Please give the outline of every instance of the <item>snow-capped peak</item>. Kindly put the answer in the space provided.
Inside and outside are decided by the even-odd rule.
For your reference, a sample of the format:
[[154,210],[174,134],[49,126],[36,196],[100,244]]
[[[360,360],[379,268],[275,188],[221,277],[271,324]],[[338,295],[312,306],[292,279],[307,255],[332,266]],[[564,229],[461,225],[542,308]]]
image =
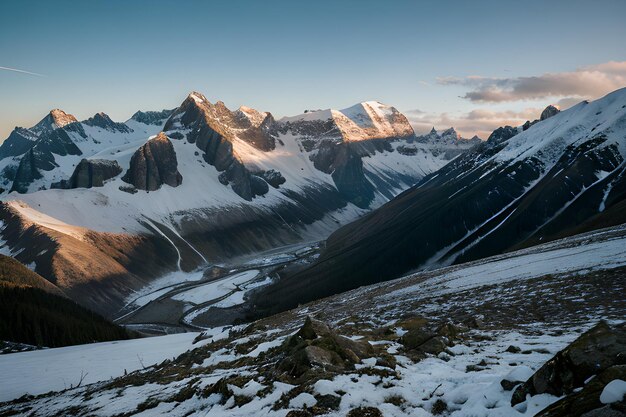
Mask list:
[[414,132],[407,118],[395,108],[376,101],[366,101],[341,110],[329,109],[324,110],[310,111],[296,116],[283,118],[280,122],[289,123],[294,123],[332,120],[338,128],[343,140],[350,141],[357,141],[381,138],[400,138],[413,136]]
[[197,103],[201,104],[202,103],[208,103],[208,101],[206,97],[202,94],[198,92],[194,91],[192,91],[187,97],[193,100]]
[[62,110],[58,109],[53,109],[39,122],[33,127],[30,129],[35,133],[39,134],[57,129],[65,126],[78,120],[72,115],[67,113]]

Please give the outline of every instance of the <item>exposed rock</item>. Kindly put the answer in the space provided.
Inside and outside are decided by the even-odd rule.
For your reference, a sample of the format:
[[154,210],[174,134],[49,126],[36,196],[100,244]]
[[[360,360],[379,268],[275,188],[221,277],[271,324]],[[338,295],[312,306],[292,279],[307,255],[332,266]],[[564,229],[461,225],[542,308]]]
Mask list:
[[265,171],[259,175],[270,185],[275,188],[280,188],[278,187],[286,182],[285,177],[278,171],[272,169],[269,170]]
[[314,320],[307,316],[303,325],[295,335],[298,336],[305,340],[313,340],[319,337],[326,336],[331,334],[330,328],[324,323],[318,320]]
[[178,172],[176,154],[172,144],[165,134],[161,133],[154,138],[149,140],[136,151],[131,158],[129,169],[122,178],[122,180],[135,186],[136,188],[149,191],[153,191],[159,189],[163,183],[177,188],[182,182],[182,175]]
[[435,333],[427,329],[414,329],[409,331],[401,337],[400,342],[406,349],[410,350],[417,349],[423,344],[437,335]]
[[378,408],[372,407],[359,407],[353,409],[349,411],[346,417],[383,417],[382,412]]
[[446,402],[441,399],[437,399],[433,405],[431,409],[432,414],[434,415],[438,415],[442,414],[449,409]]
[[522,381],[510,381],[506,379],[504,379],[500,381],[500,384],[505,391],[511,391],[517,386],[522,383],[524,382]]
[[439,327],[437,331],[437,335],[444,336],[450,338],[456,338],[462,331],[462,329],[452,323],[448,322]]
[[165,110],[160,111],[148,111],[144,112],[142,111],[138,111],[130,118],[144,124],[149,125],[160,125],[164,123],[174,110]]
[[82,159],[75,169],[67,184],[67,188],[81,188],[102,187],[105,181],[115,177],[121,173],[122,169],[116,161],[100,159]]
[[547,119],[559,113],[560,111],[559,109],[552,105],[548,105],[542,112],[540,116],[540,121],[542,121]]
[[310,365],[315,365],[324,367],[327,366],[334,366],[343,367],[343,362],[340,356],[335,352],[324,349],[318,346],[306,346],[304,350],[306,357]]
[[578,392],[571,394],[551,405],[538,414],[537,417],[591,417],[626,416],[626,403],[623,401],[605,405],[600,400],[600,396],[605,386],[612,381],[617,379],[626,380],[626,365],[616,365],[606,369],[600,373],[590,381]]
[[551,105],[548,105],[542,112],[540,116],[540,119],[536,119],[533,121],[527,121],[523,124],[522,129],[523,131],[527,130],[532,126],[535,124],[545,120],[559,113],[561,111],[555,107]]
[[513,353],[520,353],[521,351],[522,350],[518,347],[513,345],[510,345],[506,350],[506,352]]
[[287,373],[293,378],[298,378],[306,374],[315,367],[320,367],[328,371],[339,371],[351,368],[355,364],[366,358],[370,357],[374,354],[374,350],[370,344],[365,342],[352,340],[337,334],[325,323],[307,317],[304,324],[296,334],[286,340],[282,348],[285,356],[277,366],[277,370],[282,373]]
[[[169,132],[183,127],[191,130],[186,139],[204,152],[203,158],[208,163],[214,166],[220,173],[219,179],[222,184],[231,186],[238,195],[249,201],[256,196],[264,194],[270,189],[266,184],[262,184],[254,178],[235,151],[233,142],[238,138],[261,150],[266,151],[274,149],[275,145],[274,139],[270,132],[272,128],[273,119],[268,112],[263,120],[259,125],[250,110],[248,116],[244,111],[232,112],[221,102],[212,104],[200,93],[192,92],[172,115],[165,124],[164,131]],[[254,124],[250,119],[255,119]]]
[[82,152],[71,139],[66,130],[71,130],[70,127],[75,127],[78,133],[83,132],[79,123],[68,125],[64,128],[42,134],[33,147],[22,156],[20,163],[16,172],[11,191],[16,191],[20,193],[28,192],[29,187],[32,182],[43,177],[40,170],[49,171],[57,167],[54,155],[81,155]]
[[133,130],[124,123],[119,123],[112,121],[108,115],[102,112],[99,112],[92,117],[82,122],[86,125],[103,129],[111,131],[116,131],[124,133],[129,133]]
[[255,175],[250,175],[250,186],[251,192],[255,195],[262,195],[266,194],[269,190],[269,185],[264,179],[260,177]]
[[434,355],[436,355],[446,350],[447,346],[447,340],[441,337],[433,337],[420,345],[418,348],[422,352]]
[[[185,136],[182,133],[178,132],[171,132],[170,134],[169,132],[169,137],[172,139],[180,140],[184,139]],[[197,156],[200,154],[197,151],[193,153]]]
[[531,122],[527,120],[522,126],[522,130],[525,131],[527,130],[538,121],[536,120],[532,122]]
[[493,131],[487,140],[488,143],[493,144],[498,144],[507,140],[514,136],[518,133],[518,128],[506,125],[508,126],[500,127]]
[[585,381],[592,376],[598,374],[612,366],[626,363],[626,333],[623,325],[612,328],[605,322],[601,322],[572,342],[568,347],[558,353],[538,370],[529,380],[515,390],[511,400],[512,406],[524,401],[527,395],[534,395],[546,393],[558,396],[569,394],[576,388],[585,387]]
[[316,407],[326,412],[339,409],[341,401],[341,397],[330,394],[325,395],[316,395],[315,398],[317,402]]
[[480,317],[471,317],[467,319],[462,323],[464,324],[471,329],[480,329],[484,328],[485,325],[483,321]]
[[290,410],[286,415],[286,417],[312,417],[313,415],[310,411],[304,410]]

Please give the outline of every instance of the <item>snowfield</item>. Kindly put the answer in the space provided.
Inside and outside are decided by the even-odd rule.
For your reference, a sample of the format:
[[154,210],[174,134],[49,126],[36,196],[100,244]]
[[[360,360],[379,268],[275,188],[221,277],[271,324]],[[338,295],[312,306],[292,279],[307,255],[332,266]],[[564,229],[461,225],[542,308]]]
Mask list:
[[85,385],[122,376],[126,372],[132,372],[177,356],[190,348],[197,333],[183,333],[172,335],[150,338],[98,343],[18,353],[14,354],[0,355],[0,401],[5,401],[20,397],[26,394],[36,395],[51,391],[60,391],[77,385],[83,376],[82,384]]

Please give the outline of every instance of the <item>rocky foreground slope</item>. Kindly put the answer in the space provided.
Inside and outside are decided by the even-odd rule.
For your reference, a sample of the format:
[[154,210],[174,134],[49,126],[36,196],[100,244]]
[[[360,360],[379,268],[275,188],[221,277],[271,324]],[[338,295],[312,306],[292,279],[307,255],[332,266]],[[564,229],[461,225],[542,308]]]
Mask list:
[[172,270],[192,271],[200,265],[245,253],[255,252],[298,242],[323,239],[339,226],[380,205],[476,144],[476,140],[462,140],[453,130],[417,138],[405,117],[393,107],[376,102],[362,103],[345,110],[323,110],[275,121],[273,115],[246,107],[231,111],[222,102],[210,103],[203,95],[193,92],[174,111],[140,112],[124,123],[114,122],[103,112],[81,122],[57,109],[32,128],[16,128],[0,147],[0,181],[3,189],[0,210],[3,245],[6,250],[80,303],[110,317],[122,307],[124,297],[161,275]]
[[[85,361],[80,369],[73,365],[87,353],[62,349],[18,354],[0,361],[0,384],[11,379],[10,392],[3,396],[0,414],[42,416],[65,415],[121,416],[148,415],[195,416],[243,416],[258,415],[298,417],[317,415],[340,416],[534,416],[574,416],[623,415],[624,401],[617,380],[624,380],[625,316],[626,227],[622,226],[569,238],[476,262],[416,274],[331,297],[246,325],[213,329],[197,334],[194,341],[177,335],[151,338],[137,349],[138,341],[122,342],[127,349],[106,345],[94,355],[108,361],[106,372],[100,369],[98,361]],[[141,360],[162,349],[172,352],[171,340],[177,342],[180,355],[151,366]],[[71,366],[50,366],[57,374],[30,367],[38,362],[54,362],[59,358],[71,362]],[[64,390],[64,382],[76,385],[86,372],[94,383]],[[139,357],[134,372],[126,373],[130,355]],[[52,389],[64,391],[14,399],[29,391],[38,394]],[[113,374],[109,369],[123,363]]]

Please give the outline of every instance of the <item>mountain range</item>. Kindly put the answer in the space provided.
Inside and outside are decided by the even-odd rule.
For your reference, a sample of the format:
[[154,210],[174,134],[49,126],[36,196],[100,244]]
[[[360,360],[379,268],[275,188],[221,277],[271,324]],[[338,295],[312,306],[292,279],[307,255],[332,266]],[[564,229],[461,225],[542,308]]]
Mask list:
[[477,138],[463,140],[453,129],[417,136],[405,116],[393,107],[375,101],[361,103],[344,110],[308,111],[300,115],[276,120],[271,114],[243,106],[233,112],[221,102],[211,103],[201,93],[193,92],[174,110],[138,112],[122,124],[101,112],[83,122],[57,108],[31,128],[16,127],[0,147],[0,183],[3,187],[1,209],[3,253],[16,257],[80,304],[111,317],[123,304],[122,299],[164,273],[178,269],[186,271],[236,255],[260,251],[298,242],[323,239],[340,225],[344,224],[383,204],[481,141]]
[[325,248],[316,262],[297,271],[284,274],[280,282],[262,289],[252,302],[264,314],[293,307],[301,303],[364,285],[392,279],[414,270],[431,269],[475,260],[570,235],[626,222],[626,89],[621,89],[593,102],[584,101],[562,112],[550,107],[536,121],[527,123],[521,128],[507,126],[495,130],[488,140],[472,148],[384,205],[336,231],[327,239]]

